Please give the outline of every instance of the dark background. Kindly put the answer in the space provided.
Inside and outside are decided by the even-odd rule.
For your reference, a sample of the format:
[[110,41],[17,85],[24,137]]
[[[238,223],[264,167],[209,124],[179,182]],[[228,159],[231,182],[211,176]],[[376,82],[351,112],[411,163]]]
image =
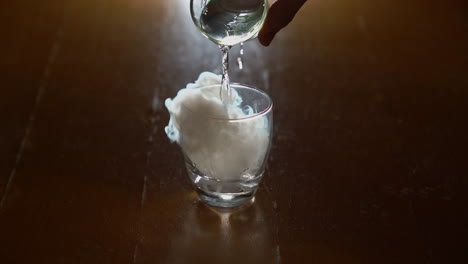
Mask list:
[[256,40],[245,43],[244,71],[235,64],[240,49],[234,47],[231,54],[231,80],[254,85],[269,92],[275,103],[274,141],[268,169],[254,204],[231,212],[215,210],[199,202],[188,180],[179,148],[165,137],[164,128],[169,119],[163,101],[197,78],[202,71],[221,72],[221,55],[216,46],[200,35],[189,17],[189,0],[19,0],[0,2],[0,263],[210,263],[365,263],[468,263],[468,240],[467,179],[468,171],[468,3],[462,0],[440,1],[431,0],[395,1],[373,0],[309,0],[291,24],[278,34],[270,47],[262,47]]

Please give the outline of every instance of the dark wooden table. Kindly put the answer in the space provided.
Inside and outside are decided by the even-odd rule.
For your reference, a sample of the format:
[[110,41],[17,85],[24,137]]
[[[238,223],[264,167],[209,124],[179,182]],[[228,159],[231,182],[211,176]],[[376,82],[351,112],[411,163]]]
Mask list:
[[215,210],[198,201],[187,177],[179,148],[167,140],[164,130],[169,118],[163,102],[204,71],[220,72],[220,51],[196,30],[189,17],[188,0],[15,0],[0,3],[0,121],[0,263],[368,263],[468,263],[468,179],[468,3],[461,0],[441,1],[309,0],[290,26],[280,33],[268,49],[251,40],[245,45],[244,70],[240,71],[235,62],[240,50],[233,48],[231,56],[231,80],[255,85],[269,92],[275,103],[274,143],[267,172],[254,204],[231,212]]

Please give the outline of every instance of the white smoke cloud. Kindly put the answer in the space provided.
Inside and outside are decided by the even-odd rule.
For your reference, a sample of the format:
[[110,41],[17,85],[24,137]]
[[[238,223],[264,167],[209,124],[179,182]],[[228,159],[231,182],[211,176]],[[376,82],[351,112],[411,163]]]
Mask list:
[[[170,121],[165,130],[170,140],[179,144],[185,154],[196,166],[201,173],[209,177],[214,177],[221,180],[232,180],[253,177],[261,170],[267,153],[270,139],[268,119],[264,116],[240,121],[228,121],[234,119],[241,119],[253,114],[253,109],[249,106],[241,107],[242,99],[236,91],[232,89],[231,104],[225,106],[219,97],[219,87],[221,80],[221,76],[208,72],[202,72],[196,82],[188,84],[186,88],[180,90],[174,99],[166,99],[165,104],[170,114]],[[200,88],[210,85],[217,85],[207,88]]]

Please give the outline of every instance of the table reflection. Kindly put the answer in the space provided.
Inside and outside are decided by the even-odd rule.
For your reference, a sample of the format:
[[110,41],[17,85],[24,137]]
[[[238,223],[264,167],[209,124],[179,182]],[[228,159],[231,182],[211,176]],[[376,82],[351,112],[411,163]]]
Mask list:
[[171,241],[168,263],[200,263],[208,261],[216,263],[234,263],[242,261],[242,263],[280,263],[279,247],[276,241],[274,227],[277,226],[275,217],[266,217],[265,211],[268,211],[267,205],[272,203],[251,202],[238,208],[230,209],[211,207],[197,200],[195,206],[190,207],[183,222],[179,232],[175,233]]

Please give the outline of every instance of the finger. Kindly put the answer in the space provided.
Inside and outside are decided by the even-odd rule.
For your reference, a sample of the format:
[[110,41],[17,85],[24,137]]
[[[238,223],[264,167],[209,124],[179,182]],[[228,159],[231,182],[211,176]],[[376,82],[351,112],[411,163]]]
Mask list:
[[263,26],[258,36],[259,40],[262,45],[267,46],[270,44],[277,32],[289,24],[292,20],[297,12],[307,0],[279,0],[273,4],[269,10],[267,17]]

